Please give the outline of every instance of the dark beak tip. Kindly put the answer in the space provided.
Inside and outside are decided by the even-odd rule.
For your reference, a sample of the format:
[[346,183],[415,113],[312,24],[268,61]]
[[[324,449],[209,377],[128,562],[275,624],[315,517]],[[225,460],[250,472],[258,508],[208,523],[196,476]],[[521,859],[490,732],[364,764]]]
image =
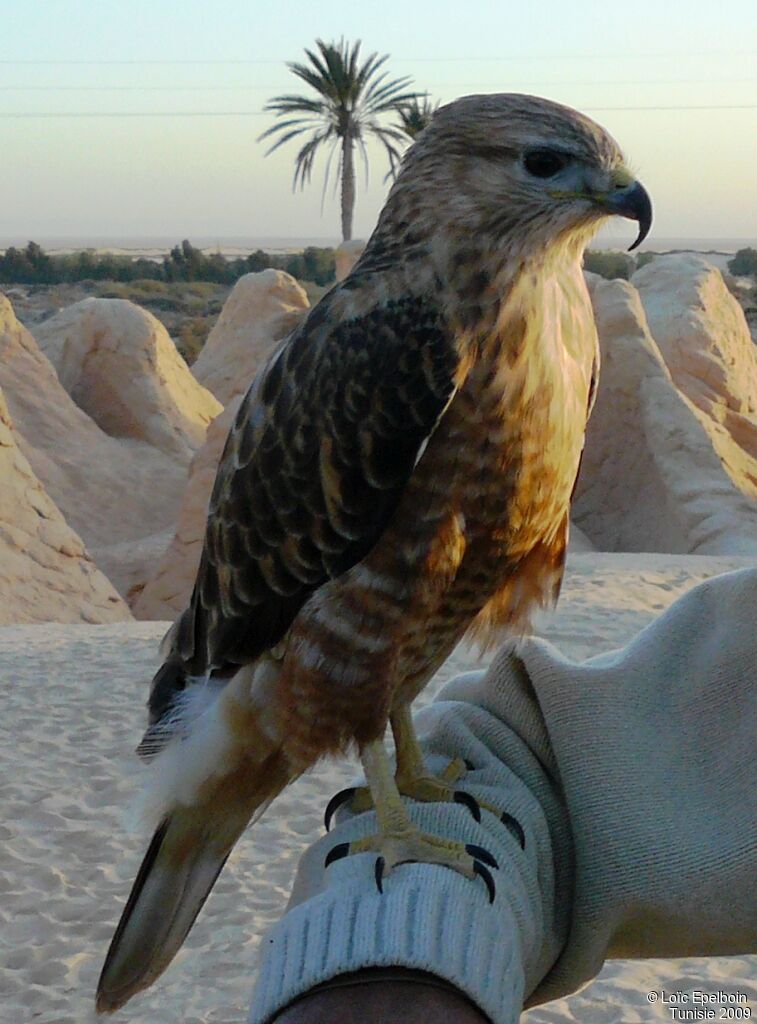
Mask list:
[[644,240],[647,236],[649,229],[647,226],[646,230],[642,225],[636,238],[633,243],[629,246],[627,251],[631,252],[636,249]]
[[628,251],[632,251],[638,247],[648,235],[651,228],[653,217],[653,210],[651,200],[648,193],[641,184],[637,182],[624,199],[623,205],[617,212],[626,217],[637,221],[639,225],[639,231],[635,240],[629,247]]

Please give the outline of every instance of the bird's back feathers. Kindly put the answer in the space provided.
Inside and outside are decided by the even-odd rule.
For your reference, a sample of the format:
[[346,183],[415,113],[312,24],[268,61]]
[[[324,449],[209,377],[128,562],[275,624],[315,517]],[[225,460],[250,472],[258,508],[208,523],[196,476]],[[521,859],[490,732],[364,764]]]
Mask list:
[[308,319],[276,353],[251,386],[230,433],[212,494],[203,553],[190,605],[173,630],[165,664],[155,678],[149,707],[153,723],[168,713],[187,676],[228,675],[280,641],[310,594],[360,561],[377,542],[392,515],[421,450],[453,392],[460,359],[432,301],[402,293],[380,302],[369,281],[362,284],[358,299],[346,288],[316,306]]

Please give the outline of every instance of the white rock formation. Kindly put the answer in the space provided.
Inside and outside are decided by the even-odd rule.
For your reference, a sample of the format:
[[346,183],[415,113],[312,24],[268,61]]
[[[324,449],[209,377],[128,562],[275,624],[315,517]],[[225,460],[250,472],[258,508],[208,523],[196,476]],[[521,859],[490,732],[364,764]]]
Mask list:
[[335,250],[336,276],[336,281],[339,282],[346,278],[366,248],[366,242],[363,240],[356,239],[344,242]]
[[757,555],[757,505],[738,488],[724,468],[714,438],[716,430],[675,385],[650,332],[637,290],[625,281],[607,281],[590,274],[589,281],[602,348],[602,368],[596,406],[589,425],[582,469],[573,508],[574,521],[600,550],[740,555]]
[[160,321],[147,311],[126,300],[88,298],[64,309],[35,328],[36,340],[57,371],[61,383],[76,403],[110,436],[145,441],[172,458],[188,464],[195,451],[203,444],[208,424],[221,410],[221,405],[194,377]]
[[[143,540],[174,525],[186,479],[186,464],[142,441],[112,438],[75,404],[60,382],[52,365],[40,350],[31,334],[17,321],[9,301],[0,294],[0,380],[15,427],[19,447],[68,524],[77,532],[96,559],[100,567],[123,596],[134,583],[135,574],[143,580],[148,569],[143,552]],[[123,542],[136,543],[131,561],[124,562]],[[154,564],[154,553],[148,558]]]
[[19,448],[4,396],[0,390],[0,574],[0,626],[15,623],[66,622],[106,623],[132,619],[129,609],[88,555],[80,537],[68,526],[59,510],[47,494]]
[[193,376],[225,406],[234,396],[245,391],[261,365],[279,341],[288,335],[299,323],[309,308],[308,296],[295,279],[283,271],[269,269],[245,275],[238,280],[224,305],[220,315],[192,369]]
[[727,471],[739,489],[757,499],[757,354],[742,307],[727,288],[720,271],[703,256],[689,253],[658,258],[633,275],[632,283],[639,291],[650,328],[675,383],[708,420],[703,420]]
[[205,444],[193,459],[175,530],[170,542],[154,565],[154,570],[131,608],[138,619],[172,619],[184,609],[190,597],[202,551],[209,498],[213,487],[217,468],[228,434],[243,397],[239,395],[231,401],[224,411],[210,426]]

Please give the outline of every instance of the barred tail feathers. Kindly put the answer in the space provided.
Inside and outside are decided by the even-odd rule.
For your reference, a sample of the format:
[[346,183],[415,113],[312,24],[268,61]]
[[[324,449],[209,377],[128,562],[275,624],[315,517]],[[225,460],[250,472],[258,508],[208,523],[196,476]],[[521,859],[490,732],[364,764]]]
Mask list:
[[109,949],[98,985],[96,1005],[99,1012],[112,1012],[149,985],[165,970],[183,943],[238,838],[252,820],[256,820],[293,777],[270,717],[270,703],[260,703],[269,680],[251,667],[242,670],[190,724],[190,731],[177,734],[154,760],[154,784],[148,794],[145,811],[149,817],[158,816],[159,823],[143,861]]

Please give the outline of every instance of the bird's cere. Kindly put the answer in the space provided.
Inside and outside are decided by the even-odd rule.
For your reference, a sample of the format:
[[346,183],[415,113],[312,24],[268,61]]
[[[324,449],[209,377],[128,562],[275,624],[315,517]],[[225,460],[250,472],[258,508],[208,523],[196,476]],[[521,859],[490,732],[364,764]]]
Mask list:
[[652,202],[647,192],[643,187],[623,165],[612,169],[601,184],[595,180],[587,181],[586,186],[576,189],[554,188],[549,190],[551,199],[567,201],[580,200],[588,202],[610,215],[616,215],[637,221],[639,225],[639,232],[629,251],[635,249],[648,235],[652,222]]

